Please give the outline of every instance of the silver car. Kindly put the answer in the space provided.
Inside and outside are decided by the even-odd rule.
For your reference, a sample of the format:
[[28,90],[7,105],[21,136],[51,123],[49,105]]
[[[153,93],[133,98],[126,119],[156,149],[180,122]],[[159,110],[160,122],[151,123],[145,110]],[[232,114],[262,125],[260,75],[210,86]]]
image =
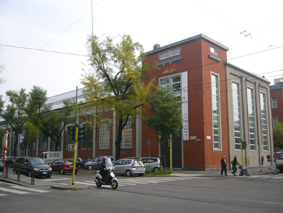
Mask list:
[[138,174],[139,176],[143,176],[145,172],[145,167],[142,162],[137,160],[131,159],[119,159],[121,160],[117,160],[115,164],[115,169],[112,171],[116,174],[119,174],[124,175],[124,174],[129,177],[133,175],[134,174]]
[[162,170],[162,164],[159,158],[153,157],[144,157],[139,159],[141,160],[139,161],[142,161],[145,167],[150,169],[145,170],[148,171],[148,170],[154,172],[160,170]]
[[[87,161],[84,165],[84,168],[90,170],[95,169],[99,169],[99,165],[102,161],[102,158],[105,156],[99,156],[99,158],[97,157],[88,162]],[[110,158],[112,162],[113,166],[115,162],[115,158],[112,156],[107,156],[107,158]]]

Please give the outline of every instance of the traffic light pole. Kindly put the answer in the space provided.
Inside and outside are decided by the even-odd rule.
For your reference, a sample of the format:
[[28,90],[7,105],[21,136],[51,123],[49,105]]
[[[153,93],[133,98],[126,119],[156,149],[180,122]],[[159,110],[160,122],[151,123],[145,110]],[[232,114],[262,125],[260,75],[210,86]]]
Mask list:
[[75,179],[75,175],[76,163],[77,149],[78,133],[78,125],[76,125],[75,128],[75,139],[74,154],[73,169],[72,184],[73,185],[74,185]]
[[172,174],[172,140],[170,137],[170,171]]

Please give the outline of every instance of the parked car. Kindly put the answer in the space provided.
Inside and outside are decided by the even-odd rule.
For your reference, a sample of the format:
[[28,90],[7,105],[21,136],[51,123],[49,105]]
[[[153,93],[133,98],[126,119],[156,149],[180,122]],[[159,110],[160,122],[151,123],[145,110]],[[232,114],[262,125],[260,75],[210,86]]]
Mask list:
[[83,160],[84,163],[88,162],[94,159],[94,157],[90,157],[92,158],[88,158],[85,160]]
[[162,170],[162,164],[159,158],[153,157],[144,157],[139,159],[141,160],[139,161],[142,161],[146,168],[148,166],[150,167],[150,171],[154,172],[158,170]]
[[81,158],[77,158],[76,163],[77,167],[79,168],[83,168],[84,166],[84,162]]
[[16,157],[14,156],[8,156],[7,155],[6,160],[5,166],[8,166],[13,167],[14,162],[16,159]]
[[46,164],[42,158],[34,157],[18,157],[15,161],[14,163],[13,172],[17,172],[19,171],[28,175],[29,176],[31,176],[33,172],[35,173],[35,177],[40,177],[44,176],[48,178],[50,178],[52,174],[52,168],[48,165]]
[[[60,174],[71,173],[73,172],[73,161],[74,163],[73,159],[59,159],[57,160],[56,160],[52,163],[50,165],[54,173],[55,172],[59,172]],[[78,165],[76,165],[75,174],[77,174],[78,170]]]
[[129,159],[140,160],[140,157],[127,157],[127,159]]
[[0,171],[4,171],[3,170],[4,163],[2,159],[0,159]]
[[145,172],[145,167],[142,162],[137,160],[131,159],[120,159],[115,162],[115,169],[112,171],[116,174],[119,174],[124,175],[124,174],[129,177],[133,175],[134,174],[138,174],[139,176],[143,176]]
[[[99,169],[99,163],[103,162],[102,161],[102,158],[105,156],[101,156],[97,157],[90,161],[85,163],[84,166],[84,168],[90,170],[95,169]],[[112,162],[113,166],[115,163],[115,158],[112,156],[107,156],[107,158],[110,158]]]

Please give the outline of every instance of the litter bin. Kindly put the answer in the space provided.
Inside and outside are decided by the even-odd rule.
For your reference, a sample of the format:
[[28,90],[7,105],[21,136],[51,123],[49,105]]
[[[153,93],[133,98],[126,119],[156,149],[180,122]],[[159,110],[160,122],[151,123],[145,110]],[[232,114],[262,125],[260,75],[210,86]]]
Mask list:
[[148,164],[146,167],[146,172],[150,172],[150,166]]

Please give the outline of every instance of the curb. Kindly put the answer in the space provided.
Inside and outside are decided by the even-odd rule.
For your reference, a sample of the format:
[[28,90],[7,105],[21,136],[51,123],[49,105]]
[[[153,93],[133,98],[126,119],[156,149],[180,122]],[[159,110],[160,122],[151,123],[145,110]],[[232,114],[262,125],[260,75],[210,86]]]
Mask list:
[[70,185],[66,186],[59,186],[51,185],[52,190],[53,189],[64,190],[71,191],[86,190],[90,189],[90,186],[89,185],[85,186]]
[[31,186],[20,182],[9,179],[4,178],[0,178],[0,181],[3,182],[14,184],[22,186],[28,187]]

